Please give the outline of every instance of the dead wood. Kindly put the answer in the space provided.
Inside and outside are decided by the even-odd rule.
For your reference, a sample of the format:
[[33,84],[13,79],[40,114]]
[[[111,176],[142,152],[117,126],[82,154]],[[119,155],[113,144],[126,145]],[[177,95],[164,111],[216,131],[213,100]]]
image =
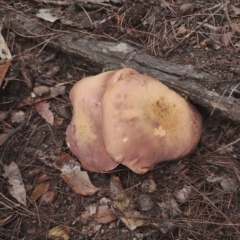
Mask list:
[[211,113],[216,112],[236,122],[240,122],[240,100],[232,97],[221,96],[215,92],[207,90],[200,82],[214,78],[211,74],[201,71],[197,71],[190,65],[182,65],[173,63],[162,59],[156,58],[142,52],[127,44],[120,42],[115,42],[103,41],[77,33],[63,33],[47,28],[36,18],[31,18],[3,9],[0,12],[0,18],[8,14],[10,21],[10,28],[16,33],[23,37],[32,38],[41,43],[54,48],[67,54],[67,55],[76,57],[87,63],[85,66],[95,73],[112,69],[118,69],[124,67],[129,67],[158,79],[173,89],[186,96],[195,103],[199,104],[208,109]]

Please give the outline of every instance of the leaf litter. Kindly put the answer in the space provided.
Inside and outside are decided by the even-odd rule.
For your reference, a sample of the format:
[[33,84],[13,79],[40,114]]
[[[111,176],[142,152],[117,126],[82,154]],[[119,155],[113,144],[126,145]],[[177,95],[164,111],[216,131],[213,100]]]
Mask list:
[[19,202],[26,206],[26,191],[24,187],[23,181],[20,170],[19,169],[16,163],[12,162],[7,166],[4,166],[4,171],[6,172],[2,174],[3,176],[4,177],[8,179],[8,183],[11,185],[8,188],[9,191],[12,196]]
[[91,182],[89,178],[88,174],[86,171],[82,171],[81,168],[80,164],[72,158],[69,154],[65,153],[61,153],[61,155],[55,160],[54,165],[56,168],[62,172],[60,175],[73,190],[77,193],[81,195],[91,195],[100,190],[100,188],[95,187]]
[[48,179],[40,182],[37,182],[32,191],[30,195],[29,196],[29,200],[30,200],[28,204],[29,205],[38,199],[47,192],[48,189],[51,183],[52,182]]
[[57,226],[48,231],[47,236],[47,237],[51,239],[68,240],[70,239],[70,228],[69,228],[65,226]]
[[8,47],[1,33],[2,29],[2,27],[0,24],[0,88],[6,73],[10,65],[12,58],[12,56]]
[[43,118],[51,125],[53,125],[54,121],[54,116],[52,112],[49,108],[50,108],[50,103],[46,101],[40,101],[42,102],[35,103],[34,106],[36,110],[42,117]]
[[[170,168],[171,164],[161,165],[153,171],[153,180],[157,183],[156,190],[152,192],[148,192],[145,188],[133,188],[135,184],[139,184],[145,176],[143,178],[122,169],[118,173],[127,189],[120,191],[125,191],[133,204],[133,209],[143,214],[145,219],[149,218],[153,221],[157,222],[156,215],[159,220],[164,219],[178,223],[179,227],[178,231],[172,231],[167,235],[147,235],[145,239],[157,239],[166,238],[173,239],[181,237],[183,239],[198,239],[205,235],[211,238],[221,239],[222,235],[227,239],[235,239],[239,234],[234,227],[238,228],[238,191],[239,181],[235,181],[234,174],[239,177],[239,143],[234,144],[232,148],[232,152],[215,152],[215,145],[223,146],[236,139],[239,132],[239,126],[234,126],[229,123],[219,124],[218,117],[212,115],[210,120],[206,121],[205,127],[209,121],[214,123],[206,132],[213,133],[208,135],[207,141],[202,141],[201,145],[194,156],[196,159],[187,159],[182,161],[186,166],[184,172],[181,168],[177,173]],[[147,16],[142,18],[146,23],[145,28],[149,28],[143,35],[139,37],[141,46],[148,51],[157,56],[162,54],[161,50],[164,48],[171,48],[180,41],[181,36],[174,35],[183,23],[187,30],[185,34],[192,33],[190,38],[173,52],[173,60],[186,62],[194,65],[198,68],[203,68],[216,74],[221,75],[223,80],[230,84],[233,80],[237,81],[236,77],[239,72],[238,67],[238,60],[234,56],[239,50],[231,51],[232,45],[231,40],[238,49],[240,45],[237,41],[236,33],[239,23],[239,4],[234,4],[230,3],[228,6],[228,12],[231,19],[231,23],[227,22],[224,12],[220,11],[217,15],[213,12],[224,4],[219,1],[212,2],[204,1],[198,3],[204,7],[201,9],[194,8],[187,11],[193,15],[184,15],[178,19],[181,15],[178,10],[182,3],[176,1],[170,5],[170,1],[166,1],[165,7],[160,8],[156,5],[152,5]],[[70,212],[71,208],[75,209],[73,214],[80,214],[88,203],[96,203],[96,210],[100,203],[98,199],[101,193],[99,192],[91,197],[83,197],[79,196],[74,199],[74,193],[68,191],[68,187],[62,187],[57,175],[53,174],[51,178],[55,177],[58,183],[56,187],[58,194],[56,205],[60,205],[62,213],[58,214],[59,209],[54,209],[55,204],[50,204],[48,208],[39,208],[41,214],[31,212],[34,216],[27,224],[32,224],[38,216],[46,223],[43,228],[39,228],[38,234],[45,234],[38,238],[42,238],[46,237],[46,229],[54,227],[53,222],[59,223],[63,226],[72,220]],[[120,234],[119,238],[125,239],[130,238],[130,234],[144,233],[151,232],[149,227],[142,227],[131,232],[122,224],[116,221],[109,225],[105,224],[100,224],[97,232],[93,239],[108,239],[115,236],[116,232]],[[173,194],[175,200],[179,203],[182,214],[169,220],[168,213],[163,213],[157,202],[169,202],[161,196],[166,189]],[[43,142],[35,140],[35,135],[30,127],[30,131],[21,131],[17,142],[28,141],[26,151],[37,150],[40,145],[49,145],[50,149],[42,149],[46,156],[51,156],[51,148],[55,147],[46,142],[47,138],[44,138]],[[138,198],[138,191],[142,191],[145,195],[147,192],[157,205],[157,209],[154,216],[147,212],[142,213],[135,203]],[[127,14],[130,9],[131,3],[126,2],[122,9],[113,16],[113,20],[120,18],[121,28],[120,32],[127,28],[132,31],[131,40],[134,41],[134,37],[140,28],[136,27],[131,29],[131,23]],[[222,27],[220,32],[221,38],[215,39],[210,39],[213,43],[218,41],[217,46],[213,44],[202,46],[198,43],[212,36],[212,32],[203,25],[195,30],[195,25],[198,21],[202,21],[201,24],[205,22],[213,26]],[[36,168],[42,171],[49,171],[49,167],[44,166],[44,170],[40,168],[38,159],[33,163],[34,156],[24,152],[25,159],[31,161],[29,165],[30,169]],[[9,145],[1,152],[3,156],[1,160],[8,159],[9,152],[14,152],[17,145],[15,141],[8,141]],[[72,234],[80,238],[88,238],[79,232],[79,225],[71,227]],[[51,96],[47,95],[39,98],[31,99],[30,104],[24,106],[24,111],[29,106],[46,98],[51,99]],[[239,89],[237,82],[231,85],[233,95],[239,96]],[[13,221],[1,234],[7,234],[6,231],[15,228],[17,222]],[[219,181],[211,182],[206,179],[214,171],[214,177],[218,177]],[[105,9],[116,10],[116,5],[114,8],[110,4],[104,6]],[[24,224],[19,223],[19,228],[22,232],[26,231]],[[57,79],[51,78],[55,85],[61,79],[58,74]],[[64,200],[58,197],[62,192],[68,196]],[[172,26],[168,25],[171,19],[177,19]],[[231,26],[235,29],[234,37],[231,36]],[[190,195],[188,195],[188,186],[195,186],[191,190]],[[159,18],[163,19],[159,28],[155,23],[159,23]],[[226,76],[226,72],[235,76],[228,78]],[[155,14],[152,10],[156,7],[159,14]],[[8,132],[7,119],[4,128]],[[8,239],[14,235],[14,231],[11,231],[12,235],[4,238]],[[124,36],[129,39],[128,33],[123,32]],[[109,189],[104,192],[109,198]],[[49,7],[43,1],[41,6]],[[18,44],[24,48],[24,41]],[[64,140],[64,132],[59,138]],[[51,102],[51,106],[55,111],[54,104]],[[143,40],[142,36],[147,39],[147,43]],[[219,65],[224,67],[218,71]],[[64,97],[61,97],[60,101],[65,101]],[[33,134],[34,140],[33,142],[30,133]],[[36,148],[32,146],[32,142],[36,144]],[[98,186],[106,187],[106,183]],[[23,222],[27,220],[23,214]],[[45,54],[45,49],[39,51]],[[69,65],[69,60],[63,64]],[[232,161],[226,160],[227,157],[232,159]],[[50,56],[48,51],[45,57]],[[54,2],[50,7],[55,7]],[[21,52],[21,57],[26,57]],[[93,16],[90,11],[90,19]],[[150,16],[152,20],[147,22]],[[158,38],[159,34],[164,38]],[[220,47],[219,51],[215,51],[218,47]],[[210,64],[209,62],[206,56],[209,56]],[[226,216],[220,214],[222,211]],[[206,17],[211,15],[211,19]],[[230,133],[233,129],[235,133]],[[222,135],[217,135],[220,131]],[[54,135],[58,139],[59,135]],[[60,151],[65,151],[64,147]],[[225,185],[230,185],[227,189]],[[215,204],[215,208],[210,203]],[[235,68],[234,72],[230,69]],[[233,4],[233,10],[230,9]],[[11,28],[9,31],[11,37]],[[9,70],[6,76],[9,76]],[[220,121],[226,121],[221,118]],[[231,182],[234,182],[233,188]],[[4,224],[8,222],[7,218]],[[52,132],[55,134],[53,127]],[[228,49],[225,45],[229,45]],[[25,171],[29,171],[27,167]],[[192,185],[188,185],[190,181]],[[166,31],[165,36],[163,31]],[[132,18],[133,14],[129,16]]]

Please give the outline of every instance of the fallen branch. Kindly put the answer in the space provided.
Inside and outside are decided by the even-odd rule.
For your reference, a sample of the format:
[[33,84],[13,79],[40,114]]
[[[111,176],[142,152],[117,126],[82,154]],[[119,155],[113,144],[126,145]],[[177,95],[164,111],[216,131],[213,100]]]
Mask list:
[[67,55],[76,57],[84,62],[89,62],[85,66],[95,74],[103,71],[125,67],[129,67],[135,69],[140,72],[145,73],[160,80],[170,87],[187,97],[194,102],[203,106],[211,112],[217,112],[228,118],[238,122],[240,121],[240,101],[230,96],[229,97],[221,96],[215,92],[208,90],[201,85],[202,80],[214,79],[213,75],[201,71],[197,71],[190,65],[182,65],[156,58],[141,52],[127,44],[123,43],[103,41],[72,33],[65,33],[59,34],[59,31],[48,29],[38,21],[4,9],[0,9],[0,16],[6,15],[7,11],[11,24],[11,29],[16,33],[23,37],[34,38],[37,42],[42,42],[47,45],[63,52]]

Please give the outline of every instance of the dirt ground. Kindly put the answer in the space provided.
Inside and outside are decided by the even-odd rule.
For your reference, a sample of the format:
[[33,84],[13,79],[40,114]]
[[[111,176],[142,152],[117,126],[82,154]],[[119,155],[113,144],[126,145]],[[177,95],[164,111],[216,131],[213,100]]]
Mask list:
[[[233,96],[239,105],[240,89],[240,38],[240,1],[226,1],[214,0],[210,1],[172,0],[133,1],[127,0],[81,2],[77,0],[69,1],[20,0],[16,1],[0,0],[0,8],[6,12],[4,17],[0,14],[3,36],[9,48],[13,58],[0,90],[0,240],[19,239],[31,240],[36,239],[99,239],[103,240],[112,239],[117,240],[134,239],[138,240],[167,239],[189,239],[234,240],[240,238],[240,194],[239,190],[240,176],[240,131],[239,122],[234,122],[199,105],[195,105],[203,116],[203,133],[197,149],[191,154],[178,161],[159,164],[151,171],[142,175],[135,174],[124,166],[119,166],[111,172],[102,174],[87,171],[93,186],[102,189],[89,196],[78,194],[69,187],[52,163],[64,152],[75,158],[65,143],[66,130],[71,120],[72,108],[68,97],[71,87],[83,77],[99,73],[97,67],[48,46],[49,42],[21,34],[12,28],[8,11],[31,18],[59,34],[75,32],[89,37],[107,41],[127,43],[150,55],[180,64],[191,64],[197,69],[214,75],[214,82],[209,79],[202,80],[201,85],[209,90],[224,96]],[[140,214],[138,219],[132,219],[135,230],[130,230],[119,215],[112,220],[102,222],[93,214],[84,218],[86,212],[93,208],[98,209],[104,198],[110,206],[114,204],[111,183],[118,176],[127,198],[131,200],[131,207],[125,211],[135,211]],[[11,185],[5,175],[6,169],[13,161],[19,168],[28,199],[26,205],[20,203],[9,193]],[[43,101],[49,105],[54,118],[52,125],[40,115],[35,103]],[[36,16],[40,9],[50,9],[57,18],[53,23]],[[32,102],[33,87],[45,86],[42,94],[36,102]],[[49,89],[57,86],[65,86],[64,91],[56,95],[49,94]],[[51,235],[50,231],[57,228],[60,235]]]

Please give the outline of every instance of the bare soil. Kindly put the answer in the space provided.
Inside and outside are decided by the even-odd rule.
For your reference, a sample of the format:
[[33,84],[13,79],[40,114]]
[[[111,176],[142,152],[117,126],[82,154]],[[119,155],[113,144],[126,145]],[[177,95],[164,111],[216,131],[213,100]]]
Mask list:
[[[38,42],[35,38],[23,36],[12,29],[7,13],[1,20],[3,26],[2,33],[14,58],[0,90],[0,112],[4,112],[7,116],[0,121],[0,133],[2,137],[0,147],[0,240],[17,239],[47,239],[48,231],[57,226],[64,226],[70,229],[70,239],[120,239],[176,239],[221,239],[238,240],[240,235],[240,194],[239,190],[240,176],[240,131],[239,122],[233,122],[207,110],[203,106],[195,105],[203,115],[204,126],[201,140],[196,150],[190,155],[178,161],[160,164],[151,171],[143,175],[137,175],[121,165],[112,172],[104,174],[88,172],[92,183],[103,190],[91,196],[82,196],[74,192],[61,177],[59,171],[51,166],[54,161],[63,151],[71,154],[65,142],[66,130],[71,120],[72,110],[68,97],[69,91],[75,82],[86,76],[98,73],[98,68],[48,46],[48,42]],[[202,86],[223,96],[233,95],[239,102],[240,92],[239,41],[240,1],[227,2],[218,0],[207,1],[173,0],[132,1],[128,0],[122,1],[84,4],[79,1],[49,1],[37,0],[33,1],[21,0],[16,1],[0,0],[0,8],[13,11],[24,16],[35,18],[43,25],[55,30],[59,33],[74,32],[93,38],[115,42],[125,42],[152,56],[181,64],[191,64],[198,70],[202,70],[213,75],[215,80],[202,80]],[[141,212],[152,224],[139,227],[131,231],[118,219],[111,223],[102,224],[98,231],[85,231],[90,222],[83,222],[80,217],[90,204],[98,204],[102,196],[111,199],[109,184],[112,176],[118,176],[131,197],[135,210]],[[7,179],[2,176],[4,165],[8,165],[14,161],[19,167],[28,196],[30,195],[42,175],[48,178],[51,183],[47,191],[53,192],[53,196],[49,202],[43,203],[40,198],[27,207],[19,204],[9,193]],[[54,122],[52,126],[39,115],[32,104],[25,104],[25,99],[30,96],[34,86],[55,86],[60,84],[67,87],[65,94],[47,100],[54,115]],[[24,111],[27,120],[16,133],[3,143],[4,137],[22,124],[11,121],[12,112]],[[60,18],[53,23],[37,18],[35,13],[44,8],[50,8]],[[158,204],[165,202],[174,198],[180,210],[178,214],[163,210]],[[140,185],[147,179],[152,179],[157,185],[157,190],[151,193],[145,193]],[[144,212],[141,205],[142,195],[147,195],[153,204],[150,210]],[[178,198],[179,190],[191,189],[190,195],[182,203]],[[166,232],[153,225],[161,220],[166,223]],[[174,227],[168,227],[169,221]]]

